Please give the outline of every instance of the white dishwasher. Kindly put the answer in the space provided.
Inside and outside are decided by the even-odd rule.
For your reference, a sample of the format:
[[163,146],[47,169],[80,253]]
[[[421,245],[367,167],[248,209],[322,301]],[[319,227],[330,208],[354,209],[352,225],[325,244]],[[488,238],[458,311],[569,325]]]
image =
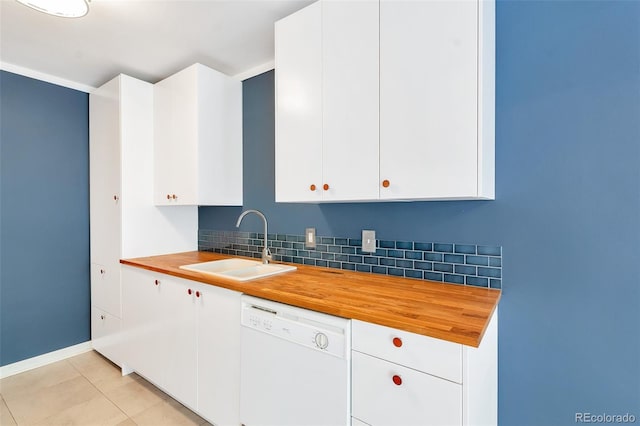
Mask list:
[[351,326],[349,320],[249,296],[242,296],[240,420],[244,426],[344,426],[350,424],[350,386]]

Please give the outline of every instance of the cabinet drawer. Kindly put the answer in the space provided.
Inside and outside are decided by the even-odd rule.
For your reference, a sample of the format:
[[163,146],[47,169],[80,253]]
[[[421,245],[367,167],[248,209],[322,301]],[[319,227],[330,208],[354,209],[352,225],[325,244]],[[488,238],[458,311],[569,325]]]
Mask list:
[[352,415],[372,426],[389,425],[422,425],[462,425],[462,385],[442,379],[364,354],[354,352],[352,360]]
[[352,349],[377,357],[458,383],[462,383],[462,345],[421,335],[361,321],[352,320]]
[[120,277],[120,268],[117,260],[107,265],[91,263],[91,304],[108,313],[116,317],[121,317],[121,300]]
[[92,345],[94,349],[118,365],[121,363],[120,343],[121,335],[121,319],[114,316],[92,305],[91,312],[91,329]]

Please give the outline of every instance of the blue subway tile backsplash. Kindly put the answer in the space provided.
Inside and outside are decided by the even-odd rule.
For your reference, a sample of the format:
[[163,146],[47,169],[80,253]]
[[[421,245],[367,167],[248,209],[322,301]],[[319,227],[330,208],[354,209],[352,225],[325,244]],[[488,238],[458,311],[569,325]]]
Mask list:
[[443,255],[439,253],[425,252],[424,255],[424,260],[440,262],[444,261],[443,260]]
[[[304,235],[270,234],[268,244],[276,261],[395,276],[457,284],[502,289],[502,247],[464,244],[382,240],[377,242],[376,253],[361,252],[361,239],[338,237],[317,237],[318,244],[315,249],[304,248]],[[225,254],[260,258],[263,242],[263,234],[246,232],[209,230],[201,229],[198,235],[198,250],[209,251]]]
[[378,243],[381,248],[391,248],[391,249],[395,248],[395,241],[380,240]]
[[466,278],[462,275],[449,274],[445,274],[444,277],[444,281],[459,284],[464,284]]
[[472,276],[467,276],[466,279],[466,284],[469,285],[477,286],[482,287],[488,287],[489,282],[487,278],[478,277]]
[[461,265],[456,264],[455,267],[455,271],[453,271],[457,274],[467,275],[471,275],[473,276],[477,275],[477,269],[475,266]]
[[463,255],[453,254],[445,254],[444,257],[444,262],[458,264],[464,264],[464,257]]
[[413,248],[413,242],[396,241],[396,247],[397,249],[412,250]]
[[422,252],[414,251],[406,251],[405,253],[405,257],[408,259],[418,260],[422,260],[423,256]]
[[434,251],[439,252],[453,253],[453,244],[434,243]]
[[489,258],[485,256],[481,256],[467,255],[466,258],[466,264],[482,266],[488,266]]
[[387,266],[395,266],[396,262],[396,260],[395,259],[387,258],[380,258],[380,265]]
[[476,246],[474,245],[470,245],[456,244],[454,250],[455,253],[471,254],[475,255],[476,253]]
[[452,273],[454,269],[454,265],[453,264],[441,263],[434,263],[433,268],[436,271],[443,272]]
[[414,267],[414,262],[410,260],[397,260],[396,263],[396,267],[398,267],[406,269],[413,269]]
[[478,275],[481,276],[495,278],[501,278],[501,269],[499,268],[494,268],[478,267]]
[[477,254],[481,255],[496,256],[501,256],[501,247],[493,246],[478,246],[477,249]]
[[431,243],[414,242],[414,248],[415,250],[426,251],[432,251],[433,249],[433,244]]

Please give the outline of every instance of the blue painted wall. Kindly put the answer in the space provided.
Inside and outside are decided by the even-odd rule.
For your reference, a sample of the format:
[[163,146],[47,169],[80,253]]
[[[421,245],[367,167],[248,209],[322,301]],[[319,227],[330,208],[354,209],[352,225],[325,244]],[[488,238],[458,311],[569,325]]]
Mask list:
[[[492,244],[503,245],[503,299],[500,306],[499,371],[499,418],[501,425],[575,425],[575,412],[619,414],[632,413],[640,420],[640,162],[640,1],[512,1],[497,2],[496,200],[488,202],[434,202],[326,205],[274,204],[274,145],[273,72],[264,74],[244,82],[244,151],[245,207],[263,210],[269,219],[270,232],[302,234],[305,227],[315,226],[319,234],[358,237],[362,228],[374,228],[382,239]],[[200,229],[233,229],[240,208],[200,208]],[[260,222],[248,216],[242,230],[261,231]]]
[[0,366],[90,340],[89,208],[88,166],[88,94],[2,71],[0,75],[0,279]]

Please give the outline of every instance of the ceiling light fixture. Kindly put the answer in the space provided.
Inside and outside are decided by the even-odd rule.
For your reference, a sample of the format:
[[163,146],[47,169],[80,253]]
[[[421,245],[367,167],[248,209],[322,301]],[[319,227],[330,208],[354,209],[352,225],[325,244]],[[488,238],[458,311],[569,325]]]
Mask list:
[[89,0],[16,0],[20,3],[41,12],[60,17],[73,18],[85,16],[89,11]]

